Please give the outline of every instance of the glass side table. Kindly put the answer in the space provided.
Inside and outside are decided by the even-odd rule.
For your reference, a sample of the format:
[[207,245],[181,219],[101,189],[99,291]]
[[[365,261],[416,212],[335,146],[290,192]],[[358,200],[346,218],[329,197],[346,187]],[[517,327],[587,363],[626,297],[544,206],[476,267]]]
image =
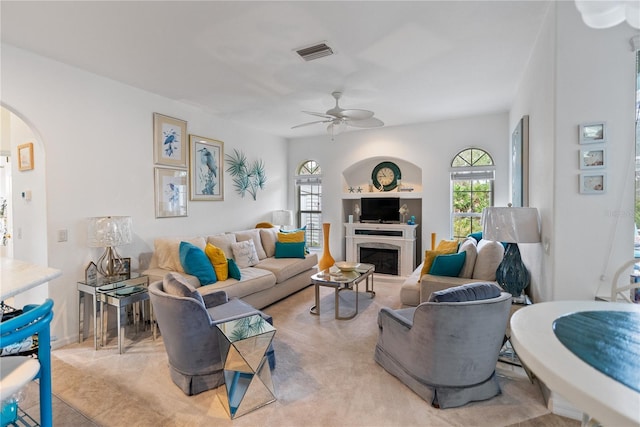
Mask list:
[[[117,314],[117,337],[119,354],[122,354],[123,348],[123,341],[125,334],[125,330],[127,311],[122,309],[135,303],[133,320],[137,332],[139,324],[139,316],[138,303],[149,300],[148,289],[149,280],[148,276],[138,275],[138,277],[133,278],[100,286],[96,290],[98,299],[100,304],[101,336],[102,346],[106,346],[108,317],[107,310],[108,306],[112,306],[116,308]],[[156,333],[155,324],[153,321],[153,309],[151,304],[149,304],[150,308],[149,313],[149,318],[153,328],[153,338],[156,339]]]
[[[98,321],[100,313],[100,302],[97,296],[97,289],[110,284],[114,287],[123,287],[128,280],[137,280],[141,275],[137,273],[131,273],[130,278],[123,276],[117,276],[109,278],[103,277],[98,278],[95,282],[88,282],[85,280],[77,282],[77,288],[79,295],[78,307],[79,309],[78,325],[79,331],[79,344],[83,341],[88,332],[89,325],[86,321],[87,316],[91,313],[93,320],[94,346],[96,350],[100,347],[98,338],[101,334],[99,329],[101,325]],[[91,297],[92,307],[92,313],[86,303],[87,295]]]
[[221,323],[216,325],[220,332],[219,337],[220,348],[224,371],[224,385],[218,388],[218,396],[231,419],[238,417],[275,401],[275,392],[270,369],[266,354],[277,330],[258,314],[242,318]]

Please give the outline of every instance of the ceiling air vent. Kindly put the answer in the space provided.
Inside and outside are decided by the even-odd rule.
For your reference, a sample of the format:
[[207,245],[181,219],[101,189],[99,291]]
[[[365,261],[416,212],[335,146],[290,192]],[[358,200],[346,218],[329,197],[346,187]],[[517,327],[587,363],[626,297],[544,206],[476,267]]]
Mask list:
[[333,54],[333,50],[325,43],[320,43],[315,45],[295,50],[300,57],[306,61],[309,61],[328,56]]

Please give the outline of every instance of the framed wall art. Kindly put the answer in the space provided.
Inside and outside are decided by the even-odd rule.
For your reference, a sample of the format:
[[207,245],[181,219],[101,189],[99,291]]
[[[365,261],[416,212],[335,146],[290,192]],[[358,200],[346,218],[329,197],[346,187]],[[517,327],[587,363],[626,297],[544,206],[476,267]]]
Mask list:
[[177,119],[160,114],[154,113],[153,117],[154,127],[154,160],[156,164],[178,167],[187,167],[187,156],[188,156],[186,143],[187,129],[187,122],[183,120]]
[[605,122],[596,122],[592,123],[587,123],[579,125],[579,143],[582,144],[601,143],[606,142],[607,137],[606,124]]
[[605,148],[596,148],[592,149],[584,149],[580,150],[579,163],[580,169],[595,169],[604,168],[606,165],[606,152]]
[[585,194],[604,194],[606,190],[607,183],[606,182],[606,173],[583,173],[579,175],[579,179],[580,193]]
[[528,135],[529,131],[529,115],[524,115],[512,133],[511,144],[512,202],[513,207],[527,207],[529,202],[528,198],[529,190],[529,139]]
[[118,273],[118,274],[126,277],[126,279],[131,279],[131,258],[117,258],[113,260],[113,271]]
[[18,167],[20,171],[25,171],[34,169],[34,152],[33,143],[29,142],[24,144],[18,145],[17,149],[18,155]]
[[215,201],[222,201],[224,198],[223,175],[223,142],[207,138],[194,135],[189,135],[190,155],[190,200]]
[[169,168],[155,167],[155,210],[156,218],[163,218],[187,216],[188,179],[186,170],[175,169]]

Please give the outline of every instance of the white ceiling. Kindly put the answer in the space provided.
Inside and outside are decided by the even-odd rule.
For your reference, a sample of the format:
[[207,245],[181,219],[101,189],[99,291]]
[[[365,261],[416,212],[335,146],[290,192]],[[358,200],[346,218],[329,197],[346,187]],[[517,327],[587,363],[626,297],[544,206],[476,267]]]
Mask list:
[[[40,2],[3,0],[0,4],[2,42],[26,49],[51,58],[175,100],[198,106],[215,115],[285,137],[296,137],[325,133],[324,125],[315,125],[291,130],[291,126],[315,120],[301,110],[325,111],[333,106],[332,90],[344,91],[341,107],[370,109],[388,126],[416,123],[469,115],[508,110],[540,29],[549,1],[315,1],[163,1],[124,1]],[[335,55],[306,63],[293,50],[324,41],[334,49]]]

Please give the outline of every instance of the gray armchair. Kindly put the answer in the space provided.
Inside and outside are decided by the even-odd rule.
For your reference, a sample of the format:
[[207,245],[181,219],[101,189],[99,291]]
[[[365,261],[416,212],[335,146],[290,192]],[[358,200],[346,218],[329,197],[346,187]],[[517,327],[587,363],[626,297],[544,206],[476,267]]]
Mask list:
[[472,401],[485,400],[493,397],[501,392],[495,373],[499,352],[503,342],[511,305],[511,295],[500,290],[497,286],[487,283],[473,283],[433,293],[429,301],[415,307],[396,310],[382,308],[378,315],[379,336],[375,351],[375,361],[434,407],[444,408],[462,406]]
[[[170,374],[173,381],[186,395],[193,395],[222,385],[224,381],[218,338],[217,323],[257,314],[272,324],[272,318],[237,298],[229,300],[223,290],[203,296],[177,273],[170,273],[165,276],[164,280],[152,283],[149,287],[149,295],[169,359]],[[272,348],[268,354],[271,369],[275,368],[275,359]]]

